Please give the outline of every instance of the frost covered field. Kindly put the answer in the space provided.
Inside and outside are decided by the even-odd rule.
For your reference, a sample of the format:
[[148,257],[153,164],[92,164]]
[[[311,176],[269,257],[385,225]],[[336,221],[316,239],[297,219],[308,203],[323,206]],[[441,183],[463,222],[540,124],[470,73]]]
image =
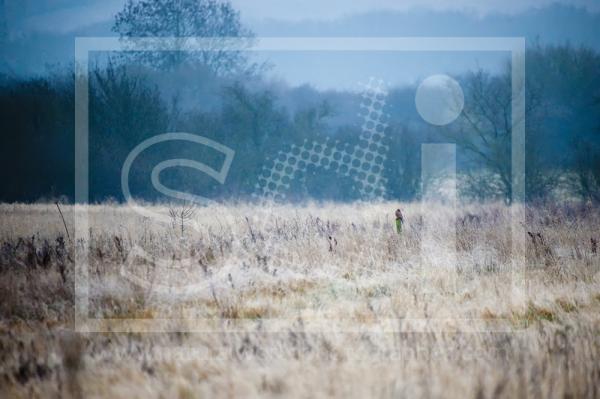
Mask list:
[[[394,231],[394,203],[346,205],[228,205],[191,209],[162,206],[148,206],[144,216],[123,205],[61,206],[69,236],[55,205],[0,205],[0,397],[98,397],[115,398],[292,396],[297,397],[600,397],[600,255],[598,250],[600,210],[589,206],[537,207],[525,209],[525,228],[517,241],[511,238],[511,216],[520,212],[499,204],[467,205],[456,211],[438,205],[404,204],[405,226],[401,236]],[[85,294],[88,322],[77,327],[98,332],[75,333],[75,281]],[[77,235],[73,214],[77,213]]]

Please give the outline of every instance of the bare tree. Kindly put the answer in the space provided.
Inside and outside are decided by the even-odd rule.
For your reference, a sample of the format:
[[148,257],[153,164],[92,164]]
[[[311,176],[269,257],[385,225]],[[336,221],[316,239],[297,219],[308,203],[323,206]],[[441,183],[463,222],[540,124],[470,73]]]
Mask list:
[[[574,170],[576,178],[574,180],[575,191],[582,199],[600,203],[600,147],[599,143],[600,135],[600,124],[596,121],[595,129],[591,129],[590,135],[579,134],[575,136],[573,142],[575,157],[575,165]],[[590,102],[588,107],[582,107],[597,117],[600,113],[600,96],[597,96]],[[596,63],[600,65],[600,58],[596,57]]]
[[[174,47],[180,51],[158,52],[152,50],[140,52],[130,55],[145,63],[163,69],[171,69],[189,61],[199,61],[219,75],[240,71],[247,67],[248,61],[243,52],[229,49],[227,41],[219,38],[252,38],[253,33],[242,25],[239,14],[229,3],[215,0],[128,0],[123,9],[116,16],[113,31],[119,34],[121,38],[154,37],[166,37],[174,39]],[[202,51],[193,51],[187,49],[188,43],[185,37],[198,37],[207,38],[210,49]]]
[[[551,171],[542,169],[539,159],[539,149],[536,144],[539,137],[538,125],[535,121],[541,116],[541,88],[532,84],[527,86],[525,114],[512,116],[511,112],[513,96],[521,93],[512,93],[511,75],[509,70],[499,75],[492,75],[481,70],[466,75],[463,83],[465,105],[457,124],[443,131],[459,145],[475,156],[487,170],[497,177],[501,193],[508,202],[512,200],[511,142],[513,129],[525,119],[527,146],[526,154],[528,169],[526,176],[526,184],[531,193],[545,193],[551,188],[557,177]],[[478,186],[472,188],[478,191]]]
[[[585,200],[590,200],[597,203],[600,202],[600,146],[597,141],[600,137],[600,124],[594,131],[595,136],[583,139],[579,138],[575,142],[575,158],[576,192]],[[600,95],[592,101],[591,111],[597,115],[600,110]]]
[[181,234],[181,238],[184,238],[185,228],[188,223],[194,218],[196,211],[194,204],[189,203],[178,206],[169,206],[169,214],[173,228],[179,227]]

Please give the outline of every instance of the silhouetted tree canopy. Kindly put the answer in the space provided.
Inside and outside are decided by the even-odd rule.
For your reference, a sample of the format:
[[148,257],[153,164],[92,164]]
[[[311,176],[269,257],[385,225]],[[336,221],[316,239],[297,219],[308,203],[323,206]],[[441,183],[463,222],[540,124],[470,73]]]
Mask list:
[[[145,139],[168,132],[189,132],[207,137],[234,149],[235,157],[225,184],[221,185],[193,170],[166,170],[161,177],[167,186],[212,198],[246,199],[254,192],[265,165],[267,169],[280,150],[287,151],[292,145],[327,139],[349,149],[360,145],[361,121],[356,115],[361,99],[358,93],[347,91],[322,91],[306,86],[294,88],[274,84],[261,77],[243,80],[232,77],[202,77],[193,92],[197,96],[185,106],[171,99],[180,79],[160,80],[166,73],[134,63],[107,63],[91,66],[89,84],[90,201],[123,200],[120,182],[121,167],[130,151]],[[547,199],[558,186],[563,187],[572,198],[600,202],[600,55],[592,50],[567,46],[551,47],[534,46],[528,49],[526,93],[526,193],[529,200]],[[465,102],[464,114],[448,126],[430,126],[414,110],[415,86],[391,88],[386,101],[386,111],[390,116],[385,138],[388,151],[383,167],[388,199],[414,200],[420,198],[421,168],[420,149],[423,142],[453,142],[457,144],[457,172],[469,183],[461,187],[461,195],[482,200],[510,197],[510,144],[512,127],[510,121],[510,75],[508,71],[492,74],[481,70],[455,77],[463,87]],[[71,70],[42,77],[28,78],[0,76],[0,115],[5,131],[0,138],[0,157],[3,161],[1,201],[30,201],[64,194],[73,199],[74,169],[74,76]],[[133,195],[148,200],[162,199],[149,182],[152,169],[161,160],[172,158],[197,159],[218,169],[224,155],[193,145],[174,144],[154,147],[137,160],[131,168],[130,180]],[[301,200],[306,198],[348,200],[360,198],[351,180],[324,168],[316,167],[298,174],[286,194],[288,199]]]
[[[243,70],[247,65],[247,57],[243,52],[228,49],[227,43],[219,38],[252,38],[252,32],[241,24],[239,13],[228,2],[212,0],[128,0],[123,9],[116,15],[113,31],[119,34],[121,38],[154,37],[174,38],[173,45],[181,51],[154,51],[150,49],[131,55],[140,61],[162,69],[170,69],[187,62],[199,62],[221,75]],[[184,38],[211,38],[208,42],[210,49],[202,51],[188,51],[189,45]]]

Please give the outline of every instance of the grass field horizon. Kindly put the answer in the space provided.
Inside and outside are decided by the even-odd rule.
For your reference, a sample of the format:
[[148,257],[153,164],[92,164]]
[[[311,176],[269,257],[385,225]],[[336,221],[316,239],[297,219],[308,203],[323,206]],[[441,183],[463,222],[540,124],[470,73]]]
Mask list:
[[[0,390],[12,397],[200,397],[208,396],[377,397],[598,397],[600,374],[600,260],[597,246],[600,209],[591,205],[508,206],[501,203],[459,205],[457,209],[434,203],[312,203],[302,205],[237,203],[198,207],[147,205],[143,215],[124,204],[60,205],[64,223],[56,204],[1,204],[0,257],[2,354]],[[86,266],[87,314],[97,332],[75,332],[76,267]],[[522,243],[513,242],[514,214],[523,215]],[[401,235],[394,231],[394,209],[401,207],[405,219]]]

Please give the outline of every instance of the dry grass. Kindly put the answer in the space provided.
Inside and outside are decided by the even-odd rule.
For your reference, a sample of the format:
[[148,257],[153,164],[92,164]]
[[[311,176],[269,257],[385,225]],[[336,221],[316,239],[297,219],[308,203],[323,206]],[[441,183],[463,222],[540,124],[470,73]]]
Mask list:
[[[526,209],[525,232],[516,242],[511,235],[511,213],[522,211],[498,204],[467,205],[456,212],[456,231],[451,209],[436,205],[405,204],[406,225],[401,236],[395,235],[392,212],[398,204],[375,204],[283,206],[227,205],[197,209],[187,225],[168,223],[169,207],[153,206],[146,208],[168,220],[164,224],[119,205],[62,207],[73,242],[68,240],[55,205],[0,205],[0,397],[203,397],[207,396],[386,397],[600,397],[600,257],[593,243],[599,239],[600,211],[587,206],[539,207]],[[97,325],[107,329],[118,321],[165,322],[171,333],[74,333],[74,259],[88,253],[89,317],[108,320]],[[89,237],[74,225],[74,214],[89,216]]]

